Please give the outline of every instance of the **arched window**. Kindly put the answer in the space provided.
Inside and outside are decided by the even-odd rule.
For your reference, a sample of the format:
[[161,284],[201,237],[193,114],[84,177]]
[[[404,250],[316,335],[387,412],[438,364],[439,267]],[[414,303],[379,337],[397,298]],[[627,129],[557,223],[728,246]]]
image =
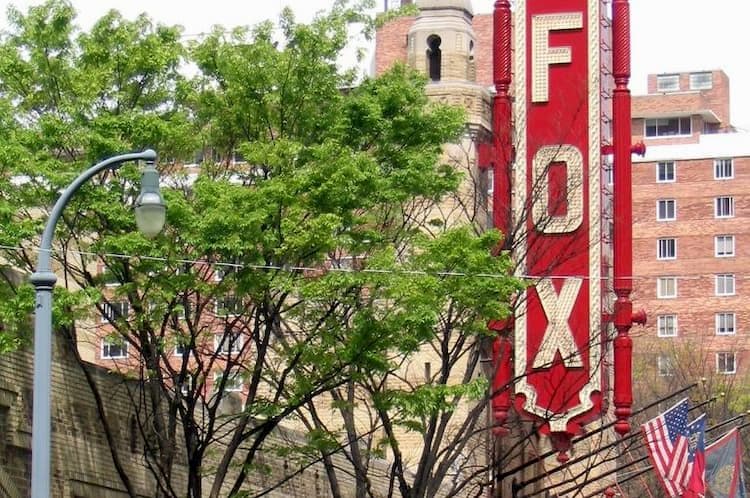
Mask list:
[[474,61],[474,42],[472,39],[469,44],[469,61],[472,62]]
[[431,81],[440,81],[441,77],[441,51],[440,47],[441,43],[441,38],[436,35],[430,35],[427,39],[427,43],[428,47],[427,52],[428,74]]

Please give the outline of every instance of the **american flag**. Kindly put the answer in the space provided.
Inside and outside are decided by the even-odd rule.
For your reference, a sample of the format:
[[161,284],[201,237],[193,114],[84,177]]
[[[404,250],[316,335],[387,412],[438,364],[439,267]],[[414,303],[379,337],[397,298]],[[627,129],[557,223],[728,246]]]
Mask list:
[[692,472],[694,451],[690,451],[690,443],[691,429],[696,430],[693,423],[689,429],[687,421],[689,406],[688,399],[684,399],[662,414],[644,424],[642,428],[654,467],[660,477],[668,496],[681,496],[690,478]]

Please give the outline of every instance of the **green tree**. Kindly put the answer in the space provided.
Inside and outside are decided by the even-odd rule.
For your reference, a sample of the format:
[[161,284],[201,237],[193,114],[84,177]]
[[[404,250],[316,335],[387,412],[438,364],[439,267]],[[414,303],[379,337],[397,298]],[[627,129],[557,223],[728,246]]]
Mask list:
[[[121,301],[132,311],[126,316],[109,315],[112,340],[127,346],[131,359],[122,368],[140,380],[140,389],[131,392],[146,463],[158,482],[159,496],[188,497],[239,495],[264,472],[259,452],[276,450],[289,456],[333,448],[352,438],[339,427],[319,427],[300,448],[273,448],[266,444],[279,425],[298,423],[321,403],[350,389],[365,390],[394,376],[415,352],[438,344],[474,365],[487,320],[502,317],[509,294],[518,288],[505,256],[489,256],[499,237],[493,231],[478,237],[472,228],[425,230],[431,208],[458,189],[462,175],[441,159],[442,144],[458,139],[464,118],[459,110],[427,103],[423,79],[401,66],[353,88],[355,73],[338,71],[337,58],[346,44],[348,23],[364,19],[360,10],[338,1],[328,14],[299,25],[288,10],[282,14],[280,33],[269,23],[230,32],[218,30],[192,46],[182,45],[179,28],[156,25],[144,15],[130,22],[112,11],[87,32],[76,30],[70,4],[54,0],[25,13],[10,10],[11,32],[0,42],[0,120],[7,123],[0,146],[0,208],[3,256],[13,267],[29,272],[35,263],[34,244],[58,191],[87,165],[111,154],[148,147],[158,150],[168,206],[168,228],[150,241],[135,232],[131,210],[138,186],[136,167],[127,166],[84,187],[60,222],[55,259],[64,277],[55,295],[57,336],[74,347],[83,340],[76,325],[94,309],[104,314]],[[481,381],[449,387],[441,372],[435,382],[408,389],[369,390],[382,421],[423,431],[462,398],[480,398],[487,388]],[[18,309],[29,310],[29,286],[3,282]],[[178,70],[185,63],[194,63],[198,74],[188,80]],[[136,496],[126,472],[120,471],[124,489]],[[201,150],[199,168],[183,168]],[[187,466],[187,482],[178,476],[177,465]],[[117,466],[119,450],[112,444],[112,456]],[[99,396],[102,424],[108,424]]]

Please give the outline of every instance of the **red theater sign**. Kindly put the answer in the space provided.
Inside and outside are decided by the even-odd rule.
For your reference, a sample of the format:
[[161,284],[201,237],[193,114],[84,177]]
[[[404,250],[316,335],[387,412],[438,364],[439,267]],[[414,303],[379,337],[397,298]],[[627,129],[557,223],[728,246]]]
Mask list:
[[601,414],[604,385],[602,316],[605,291],[602,285],[603,257],[610,250],[602,243],[602,143],[610,139],[608,124],[603,120],[602,57],[602,20],[606,14],[601,0],[528,0],[515,3],[515,102],[516,156],[513,211],[523,227],[514,253],[522,274],[531,278],[533,283],[520,304],[515,321],[515,345],[516,409],[542,422],[542,432],[561,435],[566,440],[580,431],[580,425]]

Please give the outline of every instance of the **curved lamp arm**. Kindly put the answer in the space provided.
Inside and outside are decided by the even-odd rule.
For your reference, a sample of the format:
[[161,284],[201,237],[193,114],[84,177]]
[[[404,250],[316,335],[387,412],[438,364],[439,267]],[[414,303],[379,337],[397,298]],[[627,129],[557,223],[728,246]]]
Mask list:
[[53,207],[42,235],[41,243],[36,271],[30,276],[30,282],[35,286],[36,298],[34,328],[34,366],[33,391],[31,494],[32,498],[50,498],[51,456],[51,379],[52,343],[52,291],[57,279],[50,266],[52,242],[56,225],[70,199],[84,183],[100,172],[107,169],[116,170],[128,161],[143,160],[152,163],[156,160],[157,155],[155,151],[149,149],[138,153],[132,153],[114,156],[98,163],[82,173],[64,190]]
[[63,192],[56,202],[50,214],[42,236],[38,261],[36,272],[51,271],[50,267],[51,247],[57,221],[61,216],[63,211],[74,194],[78,191],[80,187],[94,176],[103,171],[108,169],[117,170],[126,162],[138,160],[148,161],[152,162],[156,160],[157,155],[154,150],[148,149],[141,152],[124,154],[111,157],[96,164],[79,175]]

